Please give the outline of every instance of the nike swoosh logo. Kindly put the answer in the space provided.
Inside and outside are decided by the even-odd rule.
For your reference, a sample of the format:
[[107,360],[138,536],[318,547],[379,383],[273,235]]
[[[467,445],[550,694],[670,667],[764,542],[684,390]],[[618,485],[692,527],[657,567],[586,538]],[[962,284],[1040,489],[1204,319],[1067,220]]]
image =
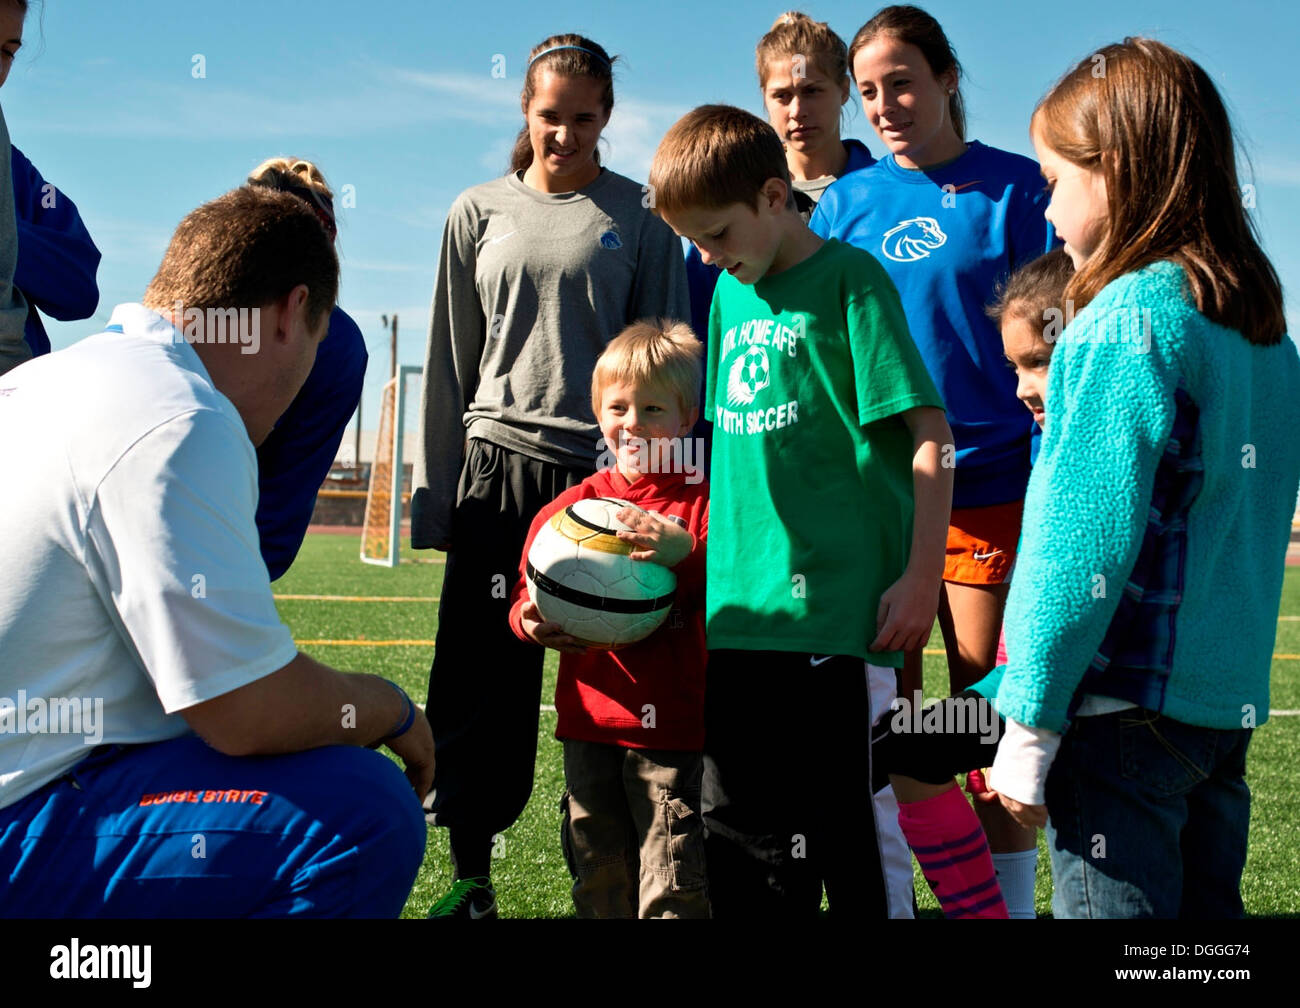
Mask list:
[[975,185],[981,184],[983,180],[975,180],[973,181],[967,182],[957,185],[953,185],[951,191],[958,192]]
[[497,236],[488,240],[488,244],[497,244],[507,239],[517,233],[517,229],[505,234]]
[[810,667],[817,667],[831,660],[835,656],[831,655],[827,655],[820,658],[814,656],[810,656]]
[[985,560],[1002,553],[1001,548],[990,552],[981,554],[981,553],[977,551],[973,553],[973,558],[977,561]]

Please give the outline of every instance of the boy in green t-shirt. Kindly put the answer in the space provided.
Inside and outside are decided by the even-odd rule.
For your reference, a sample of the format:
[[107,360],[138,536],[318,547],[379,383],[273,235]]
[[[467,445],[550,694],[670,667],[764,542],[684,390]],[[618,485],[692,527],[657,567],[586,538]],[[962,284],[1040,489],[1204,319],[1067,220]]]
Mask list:
[[710,894],[715,917],[818,912],[824,883],[832,911],[885,916],[888,911],[872,801],[871,726],[888,708],[904,651],[924,645],[936,616],[951,501],[953,441],[939,396],[909,335],[897,293],[883,268],[865,251],[814,235],[795,211],[783,148],[773,129],[749,113],[726,106],[701,106],[680,120],[661,141],[649,176],[652,205],[665,222],[723,269],[711,304],[705,406],[714,427],[706,614],[710,662],[707,675],[704,804]]

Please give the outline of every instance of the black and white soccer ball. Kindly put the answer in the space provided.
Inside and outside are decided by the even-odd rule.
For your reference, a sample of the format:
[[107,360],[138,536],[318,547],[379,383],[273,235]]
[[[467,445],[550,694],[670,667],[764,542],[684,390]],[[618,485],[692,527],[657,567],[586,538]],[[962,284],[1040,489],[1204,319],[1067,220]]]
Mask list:
[[630,528],[614,516],[624,507],[637,507],[624,500],[613,498],[582,499],[556,513],[535,536],[526,561],[526,581],[530,596],[545,621],[559,624],[565,632],[587,646],[610,650],[643,640],[664,622],[673,604],[677,575],[655,562],[631,560],[630,554],[638,547],[620,540],[615,532]]

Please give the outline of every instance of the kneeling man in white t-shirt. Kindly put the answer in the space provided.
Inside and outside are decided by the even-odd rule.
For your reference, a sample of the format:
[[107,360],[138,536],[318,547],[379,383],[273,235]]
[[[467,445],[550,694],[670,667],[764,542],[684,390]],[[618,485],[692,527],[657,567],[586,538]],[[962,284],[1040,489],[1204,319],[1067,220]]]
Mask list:
[[[376,676],[339,673],[298,652],[274,605],[256,529],[257,469],[255,449],[293,399],[311,368],[337,294],[338,265],[330,240],[312,211],[295,196],[243,187],[195,210],[180,225],[141,304],[119,305],[105,331],[0,376],[0,436],[8,472],[0,509],[0,799],[0,916],[397,916],[424,855],[425,822],[419,799],[431,786],[435,749],[428,724],[399,686]],[[382,743],[400,757],[407,771],[370,749]]]

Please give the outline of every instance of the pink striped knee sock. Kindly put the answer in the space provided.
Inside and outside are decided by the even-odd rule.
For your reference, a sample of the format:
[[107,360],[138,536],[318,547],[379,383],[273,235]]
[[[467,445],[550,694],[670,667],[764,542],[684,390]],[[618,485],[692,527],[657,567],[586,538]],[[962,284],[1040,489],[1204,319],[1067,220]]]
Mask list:
[[1008,912],[998,884],[986,837],[975,814],[956,783],[942,794],[926,800],[899,804],[899,824],[944,912],[948,919],[981,918],[1008,919]]

